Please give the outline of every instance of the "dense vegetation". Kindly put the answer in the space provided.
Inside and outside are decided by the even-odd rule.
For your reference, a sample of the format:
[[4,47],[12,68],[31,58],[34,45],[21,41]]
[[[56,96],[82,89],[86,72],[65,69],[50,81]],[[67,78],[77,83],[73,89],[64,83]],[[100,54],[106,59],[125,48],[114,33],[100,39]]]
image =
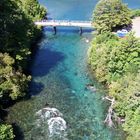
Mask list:
[[13,130],[11,126],[12,125],[6,125],[2,124],[1,126],[0,124],[0,140],[13,140],[15,136],[13,134]]
[[131,24],[132,23],[131,20],[131,13],[130,11],[125,4],[122,4],[121,0],[100,0],[97,5],[96,4],[95,10],[93,14],[93,17],[94,25],[98,31],[98,32],[111,31],[115,30],[117,28],[127,26]]
[[102,82],[107,83],[108,85],[112,82],[110,81],[115,81],[117,80],[128,73],[137,73],[140,65],[140,60],[139,56],[140,50],[140,41],[134,37],[134,35],[130,33],[125,39],[120,39],[111,33],[103,33],[99,35],[93,40],[92,47],[91,49],[90,47],[90,53],[89,62],[90,62],[93,69],[96,73],[96,77]]
[[131,18],[140,17],[140,9],[132,9],[131,12]]
[[[136,38],[133,33],[129,33],[125,38],[119,38],[110,32],[107,32],[101,28],[103,23],[102,19],[98,19],[100,24],[102,25],[96,26],[96,27],[98,31],[99,31],[97,36],[93,39],[92,44],[92,45],[89,50],[88,54],[88,58],[89,64],[91,68],[98,80],[106,85],[107,85],[109,93],[110,98],[114,98],[115,99],[115,103],[113,106],[113,111],[115,112],[115,116],[111,118],[119,118],[120,121],[124,130],[127,134],[127,139],[130,140],[139,140],[140,136],[140,123],[140,39]],[[115,4],[112,2],[118,2],[118,0],[112,0],[110,7]],[[110,16],[106,16],[106,21],[110,20],[112,19],[108,17]],[[101,0],[98,5],[100,4],[101,5],[105,3]],[[110,30],[110,21],[109,24],[105,23],[108,27]],[[96,8],[96,13],[98,13],[97,9]],[[102,33],[100,34],[101,29]],[[105,2],[107,3],[108,0]]]
[[[31,44],[34,43],[40,32],[40,29],[35,26],[33,22],[33,21],[42,19],[45,15],[46,14],[46,10],[42,7],[41,7],[37,1],[38,0],[0,0],[0,109],[1,109],[6,106],[3,106],[13,100],[16,100],[20,98],[25,96],[27,89],[29,80],[30,81],[31,77],[25,74],[25,70],[27,65],[27,59],[31,53],[30,51],[31,49]],[[1,115],[0,117],[0,139],[3,140],[10,140],[14,138],[12,127],[10,125],[6,125],[2,124]]]

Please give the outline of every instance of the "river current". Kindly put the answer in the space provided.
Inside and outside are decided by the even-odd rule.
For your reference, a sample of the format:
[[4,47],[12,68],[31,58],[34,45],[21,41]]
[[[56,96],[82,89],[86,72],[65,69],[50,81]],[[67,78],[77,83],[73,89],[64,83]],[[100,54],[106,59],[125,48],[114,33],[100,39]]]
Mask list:
[[[106,92],[100,84],[96,80],[89,78],[91,77],[88,71],[87,64],[87,52],[90,45],[90,41],[94,36],[90,30],[84,30],[84,33],[80,37],[78,28],[65,28],[59,27],[55,36],[52,29],[53,28],[44,28],[43,31],[44,36],[38,44],[38,48],[34,57],[30,70],[33,78],[29,88],[29,92],[31,96],[31,99],[23,101],[17,103],[9,109],[9,114],[7,118],[7,121],[14,123],[18,136],[17,140],[88,140],[124,140],[123,135],[118,128],[110,128],[105,125],[104,122],[107,110],[107,104],[102,98]],[[98,0],[38,0],[41,4],[47,7],[49,19],[66,20],[91,20],[92,12]],[[127,2],[129,7],[134,8],[139,8],[140,4],[140,0],[124,0],[124,2]],[[90,90],[86,85],[93,83],[96,90]]]

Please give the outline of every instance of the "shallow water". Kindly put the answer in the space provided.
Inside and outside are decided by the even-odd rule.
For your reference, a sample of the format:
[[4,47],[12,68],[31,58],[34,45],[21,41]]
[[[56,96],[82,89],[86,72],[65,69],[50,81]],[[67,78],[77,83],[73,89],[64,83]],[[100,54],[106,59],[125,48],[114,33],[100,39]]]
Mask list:
[[[30,93],[33,97],[29,100],[23,101],[16,104],[12,107],[10,109],[9,115],[7,119],[10,122],[16,123],[21,129],[24,135],[23,139],[28,140],[56,140],[60,138],[50,138],[48,131],[48,125],[44,121],[41,127],[37,128],[36,122],[37,120],[35,113],[46,106],[56,108],[63,114],[63,119],[67,122],[67,127],[66,131],[67,135],[64,139],[73,140],[122,140],[122,135],[119,130],[113,129],[108,128],[103,122],[105,118],[107,106],[105,102],[101,99],[105,92],[101,86],[94,80],[90,80],[87,67],[87,51],[90,45],[90,41],[93,36],[90,32],[86,32],[81,36],[78,34],[79,30],[78,28],[57,28],[57,35],[53,35],[51,28],[44,28],[44,36],[38,45],[39,47],[32,63],[31,70],[32,75],[33,79],[30,86]],[[97,0],[85,0],[76,0],[40,0],[40,3],[47,7],[49,12],[49,19],[63,19],[76,20],[90,20],[92,12]],[[93,82],[97,89],[98,90],[93,92],[88,89],[86,89],[86,85]],[[139,2],[132,5],[132,8],[136,8],[136,6]],[[129,0],[129,4],[130,3],[135,1]],[[85,41],[89,39],[89,43]],[[17,140],[22,139],[21,136]],[[61,137],[60,140],[63,140]]]

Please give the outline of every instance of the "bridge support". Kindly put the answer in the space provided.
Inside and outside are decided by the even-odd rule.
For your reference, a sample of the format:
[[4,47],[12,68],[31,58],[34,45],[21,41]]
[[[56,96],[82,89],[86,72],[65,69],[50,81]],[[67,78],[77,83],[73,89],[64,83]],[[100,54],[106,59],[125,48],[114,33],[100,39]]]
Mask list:
[[54,32],[54,34],[55,36],[57,32],[56,27],[57,26],[53,26]]
[[79,30],[80,35],[82,35],[83,31],[81,26],[80,28],[80,32]]

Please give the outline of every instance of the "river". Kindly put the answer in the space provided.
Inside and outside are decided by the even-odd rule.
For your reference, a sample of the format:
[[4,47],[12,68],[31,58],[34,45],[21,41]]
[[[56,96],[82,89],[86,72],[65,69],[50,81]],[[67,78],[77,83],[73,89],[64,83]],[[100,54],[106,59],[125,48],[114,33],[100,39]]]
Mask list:
[[[88,30],[85,31],[81,37],[79,34],[79,28],[64,28],[60,27],[62,28],[57,28],[57,34],[53,36],[53,32],[52,28],[44,28],[43,31],[44,36],[38,44],[39,48],[37,50],[35,55],[30,69],[33,79],[30,85],[29,91],[31,95],[31,99],[22,101],[17,103],[9,109],[9,114],[6,121],[16,124],[17,134],[20,134],[17,139],[20,140],[24,139],[27,140],[124,140],[123,135],[117,128],[110,128],[106,126],[103,122],[105,118],[107,110],[107,104],[102,98],[106,92],[96,80],[91,79],[87,67],[87,51],[90,45],[90,41],[95,36]],[[41,4],[47,7],[48,11],[48,15],[49,19],[68,20],[90,20],[94,7],[98,0],[76,0],[38,0]],[[138,0],[124,0],[124,2],[128,2],[130,8],[137,8],[140,3]],[[93,83],[97,90],[95,91],[91,91],[85,87],[87,86],[85,85]],[[42,112],[37,112],[40,110]]]

